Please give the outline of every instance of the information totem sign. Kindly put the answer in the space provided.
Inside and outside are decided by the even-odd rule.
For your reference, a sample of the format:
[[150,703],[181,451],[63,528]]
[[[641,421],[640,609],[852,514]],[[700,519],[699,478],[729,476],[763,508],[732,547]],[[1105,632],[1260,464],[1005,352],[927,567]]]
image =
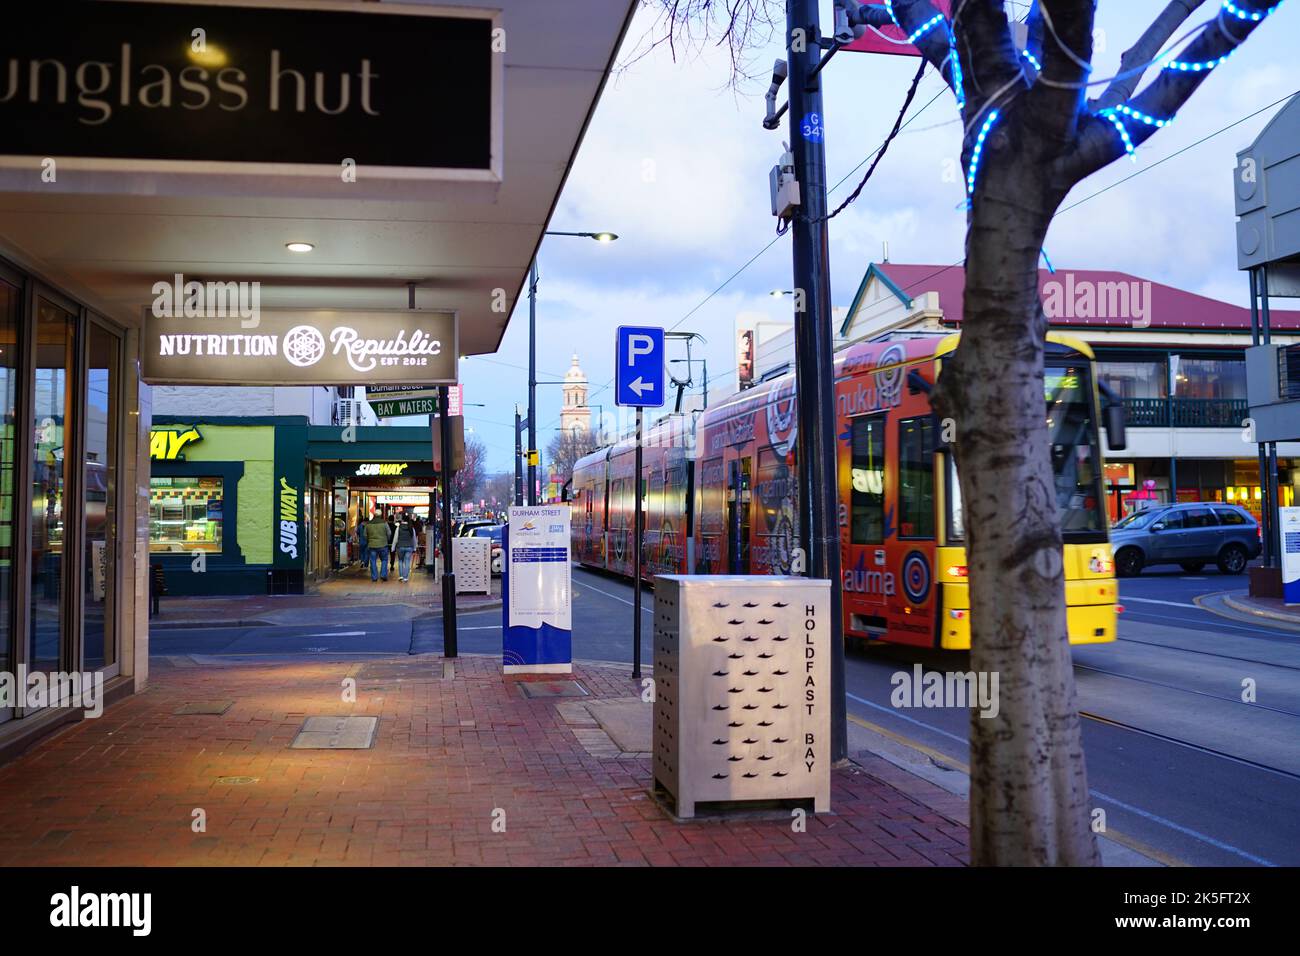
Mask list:
[[1279,507],[1279,522],[1281,550],[1281,564],[1283,587],[1283,603],[1287,605],[1300,605],[1300,507]]
[[511,506],[505,534],[502,589],[503,601],[503,670],[506,674],[529,673],[572,673],[571,568],[570,507],[566,505]]

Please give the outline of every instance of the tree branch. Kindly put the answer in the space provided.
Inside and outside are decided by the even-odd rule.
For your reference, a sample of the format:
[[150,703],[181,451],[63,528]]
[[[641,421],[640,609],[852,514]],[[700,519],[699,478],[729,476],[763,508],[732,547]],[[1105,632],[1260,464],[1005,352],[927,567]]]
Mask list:
[[[1166,66],[1148,87],[1121,107],[1130,110],[1130,114],[1109,114],[1125,127],[1129,140],[1135,148],[1154,135],[1161,126],[1167,125],[1215,68],[1181,70]],[[1103,116],[1083,114],[1076,150],[1059,161],[1057,172],[1065,183],[1072,185],[1124,155],[1127,151],[1115,123]],[[1229,15],[1221,8],[1217,21],[1198,35],[1179,56],[1178,60],[1185,63],[1218,64],[1241,45],[1263,21],[1243,20]],[[1276,0],[1235,0],[1237,6],[1250,13],[1264,13],[1276,6]]]
[[956,0],[953,16],[952,26],[961,58],[968,118],[976,116],[984,110],[994,96],[1018,95],[1017,87],[1026,79],[1004,10],[1004,4],[998,0]]
[[1145,73],[1144,65],[1150,64],[1173,35],[1196,9],[1204,5],[1205,0],[1172,0],[1165,9],[1152,23],[1135,44],[1122,55],[1118,75],[1102,94],[1088,103],[1091,113],[1115,107],[1128,100],[1133,94]]
[[1092,42],[1096,0],[1036,0],[1043,23],[1044,33],[1041,58],[1042,70],[1031,92],[1035,108],[1031,112],[1033,122],[1045,137],[1060,142],[1071,142],[1076,137],[1084,100],[1084,85],[1091,74]]

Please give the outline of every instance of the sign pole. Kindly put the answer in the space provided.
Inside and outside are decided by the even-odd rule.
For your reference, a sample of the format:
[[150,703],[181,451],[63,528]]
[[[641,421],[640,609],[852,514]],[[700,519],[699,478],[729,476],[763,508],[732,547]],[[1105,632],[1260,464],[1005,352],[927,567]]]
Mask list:
[[442,581],[444,648],[444,658],[454,658],[458,656],[457,637],[457,626],[456,587],[452,556],[452,517],[451,498],[452,474],[452,444],[447,412],[449,408],[446,385],[439,388],[439,423],[441,447],[441,471],[439,480],[442,487],[443,537],[443,557],[444,561]]
[[617,406],[636,408],[633,549],[634,553],[633,652],[633,678],[641,678],[641,635],[643,508],[642,472],[643,468],[643,407],[663,407],[666,369],[665,334],[663,328],[622,326],[616,330],[615,397]]
[[643,410],[639,405],[636,409],[635,442],[635,469],[634,494],[635,498],[634,519],[634,610],[633,633],[633,678],[637,680],[641,679],[641,620],[642,590],[642,540],[643,536],[642,515],[642,432]]

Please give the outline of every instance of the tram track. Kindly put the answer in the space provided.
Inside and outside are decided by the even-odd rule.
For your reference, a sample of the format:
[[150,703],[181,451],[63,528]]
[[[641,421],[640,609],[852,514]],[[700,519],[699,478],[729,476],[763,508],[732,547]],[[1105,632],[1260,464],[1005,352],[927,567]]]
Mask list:
[[1132,638],[1120,637],[1117,643],[1128,643],[1141,645],[1173,651],[1247,663],[1287,670],[1300,671],[1300,665],[1285,664],[1253,658],[1248,658],[1211,651],[1206,651],[1153,641],[1145,641]]
[[1283,777],[1290,780],[1300,781],[1300,774],[1254,761],[1218,750],[1111,718],[1090,712],[1081,710],[1078,714],[1085,719],[1168,743],[1254,769]]
[[1255,710],[1262,710],[1300,719],[1300,713],[1257,703],[1249,703],[1236,698],[1218,695],[1148,678],[1145,678],[1074,662],[1074,668],[1080,669],[1176,691],[1248,707]]

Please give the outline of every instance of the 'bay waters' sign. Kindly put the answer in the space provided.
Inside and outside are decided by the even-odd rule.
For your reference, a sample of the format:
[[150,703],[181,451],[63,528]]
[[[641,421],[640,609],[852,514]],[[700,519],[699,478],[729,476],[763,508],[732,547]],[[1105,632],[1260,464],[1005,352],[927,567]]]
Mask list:
[[231,317],[188,318],[145,313],[142,376],[150,384],[321,385],[428,383],[447,384],[456,382],[458,358],[458,325],[455,313],[412,310],[374,311],[264,310],[253,320]]
[[347,175],[347,161],[364,174],[394,178],[499,178],[501,70],[496,18],[489,11],[323,0],[281,7],[244,2],[198,3],[133,0],[43,0],[6,5],[0,37],[0,115],[2,166],[39,165],[46,156],[71,167],[149,171],[197,171]]

